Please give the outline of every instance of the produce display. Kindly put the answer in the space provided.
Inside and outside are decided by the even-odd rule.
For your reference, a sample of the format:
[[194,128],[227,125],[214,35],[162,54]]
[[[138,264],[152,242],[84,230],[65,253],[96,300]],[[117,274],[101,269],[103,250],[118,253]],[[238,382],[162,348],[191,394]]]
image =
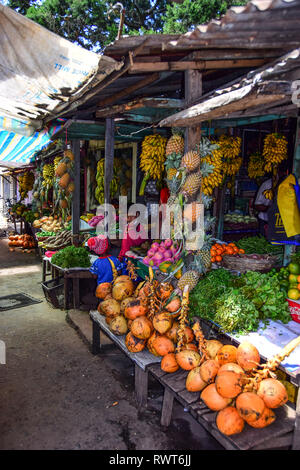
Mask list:
[[243,254],[245,253],[244,249],[240,248],[234,243],[217,243],[213,244],[210,251],[211,257],[211,262],[214,263],[221,263],[224,255],[232,255]]
[[24,235],[11,235],[10,234],[8,243],[9,249],[10,251],[14,251],[15,248],[21,248],[26,252],[31,252],[33,248],[35,248],[36,243],[33,237],[27,234],[22,234]]
[[254,253],[259,255],[263,255],[267,254],[272,255],[283,254],[283,247],[280,245],[273,244],[267,241],[265,237],[258,235],[259,236],[247,237],[242,238],[235,243],[239,249],[243,249],[246,254],[252,254]]
[[258,182],[260,178],[264,177],[266,173],[265,166],[265,161],[262,154],[260,152],[256,152],[249,157],[248,170],[248,175],[250,179],[258,180]]
[[[98,161],[97,166],[96,180],[97,184],[95,191],[95,197],[99,204],[104,204],[104,181],[105,177],[104,172],[105,159],[103,158]],[[110,183],[110,197],[114,197],[118,190],[119,187],[118,168],[115,160],[114,162],[113,169],[113,177]]]
[[255,216],[243,215],[239,213],[235,212],[231,212],[224,215],[224,220],[225,226],[228,225],[226,226],[232,225],[232,226],[241,224],[246,225],[250,225],[254,224],[257,225],[258,221],[256,217]]
[[174,243],[171,239],[167,239],[160,242],[153,242],[147,252],[147,256],[143,259],[143,263],[150,266],[154,267],[158,267],[162,266],[166,262],[174,263],[178,259],[180,255],[180,248],[177,243]]
[[146,184],[149,179],[156,180],[161,180],[163,176],[165,157],[166,159],[166,149],[167,139],[159,134],[154,134],[145,137],[142,143],[142,151],[140,157],[140,166],[141,170],[145,173],[144,178],[141,184],[140,191],[140,195],[143,195]]
[[19,185],[20,201],[24,200],[27,196],[29,191],[33,190],[33,185],[35,180],[34,173],[31,171],[27,171],[25,172],[19,176],[18,181]]
[[248,331],[257,331],[260,319],[263,323],[267,324],[270,319],[275,320],[279,320],[283,323],[288,323],[291,319],[289,308],[286,299],[286,293],[281,288],[281,284],[276,272],[262,273],[250,271],[240,276],[235,276],[228,271],[221,268],[210,272],[202,279],[197,284],[190,296],[190,307],[191,315],[209,319],[219,325],[224,332],[231,332],[244,333]]
[[55,251],[66,247],[72,244],[72,236],[71,232],[67,230],[64,230],[57,233],[58,232],[53,232],[53,235],[43,236],[41,241],[38,242],[38,244],[41,248],[45,248],[47,250]]
[[[102,315],[113,334],[124,337],[125,344],[129,352],[136,354],[146,349],[152,354],[161,358],[161,369],[167,373],[173,373],[181,369],[187,372],[185,385],[188,392],[201,392],[200,399],[210,410],[217,412],[216,424],[220,432],[226,435],[234,435],[242,432],[246,425],[259,429],[270,425],[276,420],[276,409],[285,404],[289,398],[288,392],[283,382],[277,377],[276,372],[279,365],[300,343],[300,337],[296,338],[266,363],[261,363],[259,351],[250,342],[244,341],[237,347],[230,344],[225,344],[215,339],[206,339],[199,322],[192,319],[194,312],[189,310],[194,300],[189,298],[189,287],[185,286],[181,297],[169,282],[160,282],[155,279],[153,269],[149,267],[149,277],[141,283],[134,282],[134,267],[130,266],[129,275],[119,275],[113,266],[113,281],[98,284],[95,294],[99,300],[98,311]],[[217,294],[222,295],[236,283],[234,290],[238,289],[239,284],[248,291],[255,290],[253,301],[261,298],[260,311],[265,313],[265,306],[268,312],[273,311],[272,306],[278,310],[271,297],[269,304],[267,297],[273,292],[272,277],[264,278],[258,273],[249,273],[241,281],[225,270],[219,269],[208,273],[205,278],[197,284],[198,290],[194,289],[192,297],[198,293],[203,296],[203,304],[209,309],[209,301]],[[241,307],[240,314],[246,322],[249,311],[245,313]],[[208,278],[212,281],[211,285],[201,286]],[[210,286],[215,291],[210,299]],[[247,321],[253,327],[254,323],[251,318]]]
[[34,220],[32,224],[34,228],[39,228],[44,231],[54,232],[58,232],[67,227],[69,223],[69,221],[63,222],[62,218],[57,216],[44,216],[39,219]]
[[51,263],[64,269],[76,267],[89,268],[91,265],[90,257],[88,251],[83,247],[76,247],[72,245],[62,249],[53,255],[51,259]]

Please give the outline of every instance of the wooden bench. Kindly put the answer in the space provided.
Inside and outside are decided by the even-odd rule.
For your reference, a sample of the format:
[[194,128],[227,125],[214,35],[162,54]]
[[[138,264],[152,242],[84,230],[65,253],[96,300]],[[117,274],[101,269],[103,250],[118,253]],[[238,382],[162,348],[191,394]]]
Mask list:
[[92,321],[92,354],[98,354],[104,352],[106,348],[105,345],[101,345],[100,336],[100,331],[101,331],[112,340],[112,341],[127,357],[133,361],[135,368],[135,391],[137,402],[139,408],[146,406],[148,394],[148,370],[149,366],[159,362],[160,365],[161,358],[153,356],[147,349],[138,353],[132,353],[128,351],[125,342],[125,336],[115,336],[110,330],[105,320],[105,317],[97,311],[90,311],[90,317]]
[[290,448],[294,450],[300,450],[300,394],[298,394],[296,405],[288,403],[275,411],[277,419],[271,426],[263,429],[255,429],[246,424],[242,433],[232,436],[226,436],[217,430],[216,421],[217,412],[212,411],[200,400],[200,392],[191,393],[186,390],[185,383],[188,372],[181,370],[171,374],[165,373],[160,367],[161,357],[156,357],[146,351],[134,354],[130,353],[125,344],[125,336],[115,336],[110,330],[103,316],[97,311],[90,311],[93,328],[93,335],[92,350],[93,354],[98,354],[105,350],[105,345],[101,346],[100,339],[100,330],[106,334],[135,364],[135,392],[139,408],[147,405],[148,387],[148,372],[164,387],[164,394],[161,415],[161,425],[165,427],[169,426],[172,418],[174,399],[178,401],[197,421],[204,428],[227,450],[252,450],[269,449]]

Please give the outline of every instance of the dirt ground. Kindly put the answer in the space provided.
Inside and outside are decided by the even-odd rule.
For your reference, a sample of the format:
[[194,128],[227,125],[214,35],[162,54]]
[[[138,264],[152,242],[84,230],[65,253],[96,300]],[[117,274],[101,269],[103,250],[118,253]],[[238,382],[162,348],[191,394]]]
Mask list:
[[7,248],[7,240],[0,240],[0,280],[1,296],[24,292],[44,302],[0,313],[0,339],[6,343],[6,365],[0,364],[0,450],[57,450],[96,450],[216,450],[222,448],[179,404],[175,404],[172,423],[168,430],[162,429],[159,424],[162,390],[156,381],[150,382],[149,405],[140,415],[137,411],[134,395],[134,371],[130,361],[118,350],[113,348],[103,357],[92,355],[88,347],[66,320],[66,312],[51,308],[45,299],[41,285],[41,262],[34,254],[10,253]]

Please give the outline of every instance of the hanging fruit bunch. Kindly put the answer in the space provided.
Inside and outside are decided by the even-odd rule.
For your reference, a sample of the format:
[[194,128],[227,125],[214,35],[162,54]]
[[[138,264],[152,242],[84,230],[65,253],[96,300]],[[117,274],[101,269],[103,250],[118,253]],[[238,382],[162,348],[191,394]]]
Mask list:
[[33,187],[32,193],[33,197],[32,204],[32,210],[36,212],[36,217],[38,217],[41,212],[42,207],[44,200],[45,194],[45,190],[42,183],[43,183],[43,178],[42,165],[38,164],[35,171],[35,181]]
[[257,180],[260,178],[264,177],[266,172],[265,169],[265,162],[263,157],[260,152],[256,152],[249,157],[248,171],[248,175],[250,179],[254,179]]
[[27,171],[25,172],[19,176],[18,181],[19,185],[20,199],[21,201],[25,199],[27,197],[29,190],[30,192],[33,188],[34,183],[35,179],[34,173],[31,171]]
[[202,190],[205,195],[212,195],[214,188],[221,186],[224,178],[222,166],[223,166],[222,157],[222,151],[218,145],[216,141],[211,141],[211,144],[218,147],[210,151],[207,155],[202,158],[202,162],[207,164],[213,167],[213,171],[205,177],[203,177],[202,184]]
[[222,152],[223,162],[223,171],[225,177],[230,177],[232,180],[227,182],[227,187],[233,190],[235,177],[239,170],[242,164],[242,157],[240,156],[241,148],[241,138],[232,136],[222,135],[219,139],[218,143],[220,147],[220,151]]
[[[95,190],[95,197],[99,204],[104,204],[105,201],[104,196],[104,181],[105,177],[104,173],[105,163],[105,159],[103,158],[98,161],[97,166],[97,171],[96,176],[97,186]],[[110,183],[110,197],[114,197],[118,191],[119,185],[118,171],[119,171],[117,162],[114,162],[113,173],[113,177]]]
[[62,155],[55,157],[53,164],[53,168],[55,168],[55,172],[54,183],[53,187],[54,191],[53,197],[54,199],[54,206],[53,211],[56,215],[57,211],[61,216],[63,221],[67,220],[70,216],[71,210],[71,203],[75,187],[73,179],[74,158],[74,154],[70,149],[66,149]]
[[283,161],[288,158],[288,144],[287,139],[283,135],[276,133],[271,133],[266,136],[264,140],[263,156],[265,160],[265,168],[264,166],[266,172],[272,172],[272,188],[264,191],[263,194],[266,199],[272,200],[274,197],[274,181],[276,177],[278,169],[278,165]]
[[53,186],[55,172],[54,174],[54,167],[53,163],[45,163],[42,167],[43,179],[42,186],[44,187],[45,191],[45,198],[46,202],[48,199],[48,195],[49,191]]
[[140,195],[143,195],[147,181],[150,179],[155,180],[161,180],[163,176],[164,164],[166,156],[165,152],[166,148],[167,139],[159,134],[153,134],[155,135],[146,136],[142,143],[142,152],[140,156],[140,169],[146,173],[140,187]]
[[288,143],[286,137],[280,134],[276,133],[271,133],[266,136],[264,140],[263,155],[265,162],[265,171],[268,172],[277,171],[277,166],[289,156],[287,151],[288,147]]

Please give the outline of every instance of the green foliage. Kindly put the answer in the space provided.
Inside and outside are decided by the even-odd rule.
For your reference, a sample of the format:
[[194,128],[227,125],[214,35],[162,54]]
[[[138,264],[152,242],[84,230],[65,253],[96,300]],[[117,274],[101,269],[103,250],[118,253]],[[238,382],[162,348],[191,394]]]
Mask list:
[[288,323],[291,319],[288,304],[286,300],[286,294],[280,284],[280,278],[277,272],[272,270],[268,273],[263,274],[258,272],[248,272],[241,276],[235,276],[222,268],[212,271],[202,279],[198,283],[190,295],[190,317],[199,316],[211,320],[220,326],[223,331],[230,332],[244,333],[248,331],[257,331],[260,319],[266,325],[270,319]]
[[245,250],[245,254],[269,254],[273,255],[278,254],[283,254],[283,247],[280,245],[273,245],[264,237],[260,235],[259,236],[245,237],[236,242],[237,247]]
[[229,7],[237,5],[246,5],[247,0],[242,1],[226,0],[185,0],[181,3],[172,3],[167,6],[167,10],[164,19],[165,21],[163,31],[168,34],[177,33],[184,33],[192,29],[198,25],[206,23],[215,18],[218,18],[224,14]]
[[64,268],[80,267],[87,268],[91,266],[89,254],[87,250],[83,247],[67,246],[69,247],[64,248],[60,250],[52,256],[51,262],[55,265]]
[[[8,0],[8,5],[12,8],[55,33],[87,49],[92,49],[99,52],[108,44],[116,39],[120,20],[120,9],[111,10],[111,6],[118,2],[109,2],[102,0]],[[132,35],[164,33],[184,33],[193,27],[211,20],[225,13],[227,8],[233,5],[246,3],[246,1],[236,2],[232,0],[184,0],[182,4],[175,3],[170,0],[123,0],[122,3],[125,9],[125,16],[123,34]]]

